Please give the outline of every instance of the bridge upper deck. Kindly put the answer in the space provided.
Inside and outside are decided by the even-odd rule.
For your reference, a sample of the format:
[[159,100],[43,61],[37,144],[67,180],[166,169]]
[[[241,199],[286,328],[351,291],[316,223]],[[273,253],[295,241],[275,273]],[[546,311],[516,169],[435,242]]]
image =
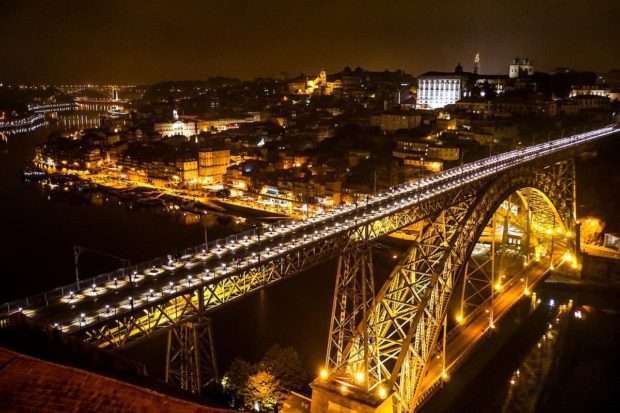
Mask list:
[[[260,281],[261,286],[253,285],[246,290],[237,286],[229,298],[233,299],[283,277],[307,268],[338,253],[349,244],[351,238],[360,235],[359,230],[406,210],[420,208],[444,194],[485,182],[497,174],[532,161],[545,160],[549,155],[566,153],[571,149],[618,132],[612,125],[596,130],[501,154],[443,171],[435,175],[397,186],[355,203],[338,207],[303,221],[284,221],[212,242],[206,251],[203,245],[187,251],[181,259],[160,259],[153,265],[139,265],[125,271],[120,270],[114,275],[100,276],[79,286],[75,284],[56,290],[57,292],[2,305],[0,316],[20,311],[69,332],[73,332],[118,318],[137,311],[190,294],[204,288],[212,292],[226,280],[236,278],[262,271],[269,266],[280,266],[278,277]],[[385,235],[399,227],[389,226],[369,234],[369,238]],[[206,309],[212,309],[229,299],[217,296]],[[306,259],[312,254],[317,259]]]

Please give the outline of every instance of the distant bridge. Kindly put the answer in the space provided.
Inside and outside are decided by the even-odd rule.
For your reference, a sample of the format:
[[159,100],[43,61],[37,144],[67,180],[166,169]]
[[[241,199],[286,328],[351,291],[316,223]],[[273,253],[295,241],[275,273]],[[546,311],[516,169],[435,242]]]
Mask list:
[[50,113],[51,112],[68,111],[77,110],[77,104],[72,102],[69,103],[58,103],[42,104],[38,104],[28,105],[28,110],[33,113],[40,114]]

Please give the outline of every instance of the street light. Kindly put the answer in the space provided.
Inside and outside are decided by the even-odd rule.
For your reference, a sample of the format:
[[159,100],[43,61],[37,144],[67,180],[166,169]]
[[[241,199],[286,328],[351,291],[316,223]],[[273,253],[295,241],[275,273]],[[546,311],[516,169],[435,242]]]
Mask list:
[[464,162],[464,154],[468,151],[464,149],[461,149],[461,160],[460,165],[463,166]]
[[261,247],[261,242],[260,238],[261,228],[259,225],[254,225],[253,229],[254,228],[257,235],[258,247],[258,262],[260,263],[261,256],[260,252],[261,250],[260,245]]

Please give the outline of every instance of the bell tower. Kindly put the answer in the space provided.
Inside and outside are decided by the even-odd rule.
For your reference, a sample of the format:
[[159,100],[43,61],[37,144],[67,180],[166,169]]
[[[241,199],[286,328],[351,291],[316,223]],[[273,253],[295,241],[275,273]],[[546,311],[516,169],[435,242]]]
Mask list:
[[480,57],[479,53],[476,53],[474,60],[474,64],[473,73],[477,75],[480,74]]

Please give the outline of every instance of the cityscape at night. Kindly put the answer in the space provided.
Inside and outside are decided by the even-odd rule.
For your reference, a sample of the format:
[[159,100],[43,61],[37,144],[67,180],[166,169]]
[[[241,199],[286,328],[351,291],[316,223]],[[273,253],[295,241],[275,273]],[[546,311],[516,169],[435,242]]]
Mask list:
[[59,0],[0,1],[0,214],[2,221],[0,312],[0,412],[112,412],[453,413],[616,412],[620,385],[620,107],[619,2],[612,0],[447,1],[433,4],[416,0],[370,1]]

